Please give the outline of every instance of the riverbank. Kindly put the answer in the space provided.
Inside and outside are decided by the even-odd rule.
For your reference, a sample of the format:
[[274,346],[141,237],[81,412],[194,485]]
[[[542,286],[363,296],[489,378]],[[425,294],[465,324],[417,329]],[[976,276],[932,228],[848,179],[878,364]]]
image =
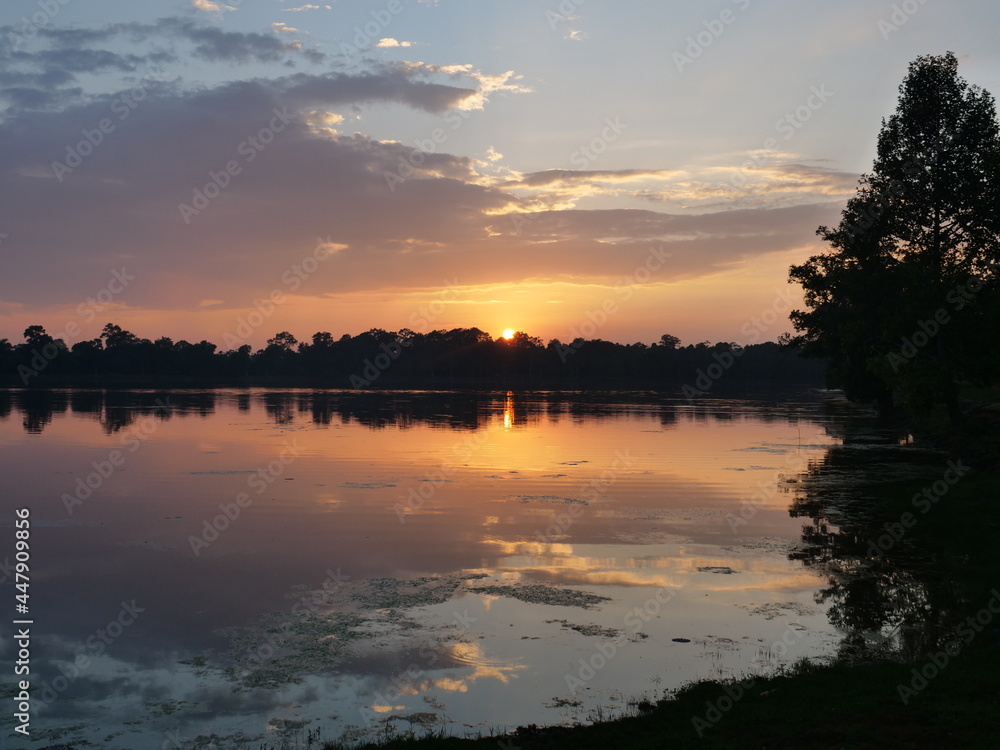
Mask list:
[[[575,748],[767,748],[994,748],[1000,731],[1000,571],[994,548],[1000,528],[996,513],[1000,499],[1000,474],[991,469],[965,475],[923,515],[917,509],[926,481],[889,482],[865,490],[866,501],[875,509],[868,531],[853,530],[859,550],[869,545],[867,557],[858,554],[857,565],[878,568],[888,560],[910,580],[883,594],[887,597],[913,594],[913,581],[927,598],[913,608],[903,629],[926,630],[903,639],[911,645],[908,658],[880,656],[845,648],[834,663],[825,665],[800,664],[785,674],[730,683],[698,682],[654,704],[642,701],[631,706],[634,715],[585,726],[519,729],[510,735],[472,739],[431,737],[389,739],[363,748]],[[875,576],[842,581],[845,588],[871,586]],[[871,613],[859,610],[853,617],[863,620]]]
[[999,653],[995,645],[953,659],[925,688],[905,705],[899,697],[899,686],[913,682],[913,671],[924,668],[926,663],[801,668],[793,675],[756,680],[752,687],[726,686],[715,683],[700,683],[686,688],[677,696],[645,711],[642,715],[574,728],[522,729],[509,736],[473,740],[445,739],[398,740],[364,747],[422,749],[573,748],[579,750],[619,747],[631,750],[660,750],[664,748],[697,748],[727,750],[734,748],[800,749],[853,748],[862,749],[995,748],[1000,725],[996,697],[1000,684],[996,669]]

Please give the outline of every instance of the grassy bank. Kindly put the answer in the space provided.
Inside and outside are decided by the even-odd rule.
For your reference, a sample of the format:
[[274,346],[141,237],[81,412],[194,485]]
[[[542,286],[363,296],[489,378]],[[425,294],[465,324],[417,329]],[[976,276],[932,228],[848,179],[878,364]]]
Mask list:
[[954,660],[905,706],[899,696],[898,685],[912,683],[912,670],[924,664],[884,664],[851,667],[844,665],[814,669],[804,668],[789,676],[757,680],[739,700],[731,701],[722,685],[708,682],[690,686],[673,700],[663,702],[643,715],[587,726],[526,731],[502,738],[396,740],[376,746],[386,748],[492,748],[571,748],[585,750],[613,747],[646,750],[669,748],[731,749],[736,748],[873,748],[996,748],[1000,722],[996,698],[1000,683],[996,668],[998,654],[995,646],[975,650]]
[[[705,682],[687,686],[669,699],[634,709],[637,715],[588,726],[521,729],[509,736],[472,739],[445,738],[397,739],[364,747],[403,748],[610,748],[866,748],[996,748],[1000,744],[1000,613],[989,612],[989,604],[999,611],[1000,567],[994,549],[1000,532],[997,511],[1000,494],[1000,474],[989,470],[969,473],[906,531],[906,543],[897,546],[918,554],[930,589],[950,591],[949,610],[939,613],[944,631],[954,634],[952,655],[939,651],[944,642],[908,661],[843,661],[827,666],[800,665],[786,674],[735,685]],[[884,484],[865,493],[880,510],[872,534],[914,508],[912,498],[925,487],[920,481]],[[966,618],[977,616],[981,618],[974,628]]]

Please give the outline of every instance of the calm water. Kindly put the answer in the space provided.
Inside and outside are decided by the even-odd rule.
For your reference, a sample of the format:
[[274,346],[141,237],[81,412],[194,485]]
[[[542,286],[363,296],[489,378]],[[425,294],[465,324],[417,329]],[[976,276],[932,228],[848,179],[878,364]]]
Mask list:
[[[194,747],[209,742],[297,740],[318,729],[324,738],[375,736],[385,728],[443,727],[455,734],[594,719],[697,679],[771,672],[800,658],[830,656],[843,646],[846,631],[829,596],[831,509],[816,509],[816,483],[843,444],[852,417],[827,411],[819,391],[694,402],[660,394],[544,394],[356,393],[254,390],[201,392],[0,392],[0,461],[5,481],[3,556],[10,557],[14,507],[32,510],[32,678],[37,689],[32,746],[87,740],[106,748]],[[895,449],[900,439],[867,431],[862,445]]]

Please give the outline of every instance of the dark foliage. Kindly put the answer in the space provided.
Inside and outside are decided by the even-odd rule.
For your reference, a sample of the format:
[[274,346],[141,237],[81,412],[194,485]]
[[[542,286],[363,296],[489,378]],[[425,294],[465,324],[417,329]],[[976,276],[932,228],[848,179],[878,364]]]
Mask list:
[[822,365],[800,358],[794,350],[771,342],[742,347],[729,343],[680,346],[677,338],[666,334],[657,344],[620,344],[597,339],[542,343],[540,339],[519,332],[509,340],[492,338],[478,328],[441,330],[419,333],[406,329],[395,332],[373,329],[355,336],[334,337],[328,332],[316,332],[309,342],[299,342],[288,331],[278,333],[256,352],[247,344],[223,352],[210,342],[173,341],[164,337],[151,342],[109,323],[100,338],[67,345],[49,336],[41,326],[32,326],[24,332],[25,343],[15,345],[0,339],[0,370],[3,384],[10,386],[232,385],[267,384],[298,384],[339,388],[379,388],[406,385],[458,386],[463,385],[566,387],[596,383],[649,385],[664,382],[683,384],[692,390],[709,391],[718,383],[756,381],[816,381],[821,379]]

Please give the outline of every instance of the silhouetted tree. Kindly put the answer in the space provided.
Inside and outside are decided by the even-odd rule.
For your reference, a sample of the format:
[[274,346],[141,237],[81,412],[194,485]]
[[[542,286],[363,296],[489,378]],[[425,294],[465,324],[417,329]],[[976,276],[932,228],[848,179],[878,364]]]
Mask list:
[[659,345],[672,350],[677,348],[680,344],[680,340],[678,337],[664,333],[659,340]]
[[993,96],[957,76],[958,59],[950,52],[940,56],[922,56],[912,63],[901,86],[897,112],[883,122],[872,173],[864,176],[855,195],[848,203],[837,228],[820,227],[818,233],[834,250],[790,268],[790,278],[804,286],[807,311],[795,311],[790,315],[806,353],[829,358],[831,377],[857,399],[878,399],[883,410],[890,410],[894,393],[912,404],[944,403],[957,420],[957,380],[982,374],[985,349],[981,344],[994,331],[1000,242],[1000,216],[997,199],[1000,188],[1000,139]]

